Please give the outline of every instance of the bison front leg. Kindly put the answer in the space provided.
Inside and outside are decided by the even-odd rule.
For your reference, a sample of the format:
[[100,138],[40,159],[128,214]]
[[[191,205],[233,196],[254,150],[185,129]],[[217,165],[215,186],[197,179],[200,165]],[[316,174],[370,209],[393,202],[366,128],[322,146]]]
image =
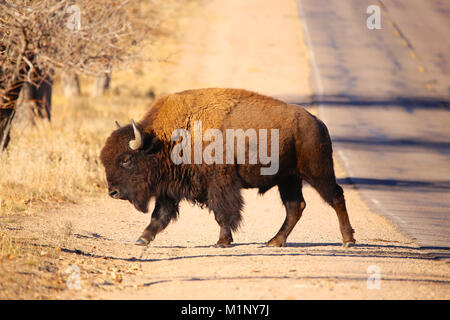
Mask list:
[[239,187],[232,186],[227,186],[228,191],[215,187],[210,188],[208,192],[208,208],[214,212],[215,218],[220,227],[219,239],[216,245],[219,247],[230,247],[233,241],[232,232],[238,229],[241,219],[241,213],[243,202]]
[[156,201],[155,207],[152,213],[151,221],[142,234],[136,242],[135,245],[145,246],[149,244],[155,237],[158,233],[165,229],[172,219],[176,219],[178,215],[178,202],[174,200],[167,198],[158,198]]

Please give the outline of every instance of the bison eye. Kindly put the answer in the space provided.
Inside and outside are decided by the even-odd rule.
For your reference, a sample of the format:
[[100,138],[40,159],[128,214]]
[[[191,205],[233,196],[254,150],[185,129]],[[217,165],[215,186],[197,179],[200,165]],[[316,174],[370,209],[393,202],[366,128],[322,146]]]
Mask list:
[[131,155],[127,155],[125,156],[121,159],[120,164],[122,167],[127,168],[131,167],[132,163],[132,157]]

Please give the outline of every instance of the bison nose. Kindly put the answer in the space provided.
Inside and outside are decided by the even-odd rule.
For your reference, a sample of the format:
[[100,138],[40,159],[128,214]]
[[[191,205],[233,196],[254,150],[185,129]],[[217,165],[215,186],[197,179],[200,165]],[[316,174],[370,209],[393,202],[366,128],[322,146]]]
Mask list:
[[115,199],[119,198],[119,192],[115,189],[113,189],[109,191],[109,195],[113,198]]

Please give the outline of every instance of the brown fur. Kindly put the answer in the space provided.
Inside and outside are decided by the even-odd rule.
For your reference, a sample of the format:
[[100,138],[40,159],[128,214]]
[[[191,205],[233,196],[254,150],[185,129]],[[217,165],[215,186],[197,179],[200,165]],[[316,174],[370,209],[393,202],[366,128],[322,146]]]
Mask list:
[[[101,160],[105,167],[111,196],[129,200],[141,211],[146,213],[149,199],[155,197],[156,203],[151,222],[141,237],[141,242],[148,243],[178,215],[178,203],[185,199],[207,207],[214,212],[216,220],[221,228],[218,245],[229,246],[232,240],[232,232],[239,226],[243,202],[240,192],[241,188],[258,188],[261,194],[277,184],[286,210],[286,220],[278,233],[268,244],[284,247],[287,237],[299,219],[306,205],[301,192],[302,180],[306,181],[316,189],[326,202],[336,210],[344,243],[354,243],[353,232],[348,218],[342,189],[336,182],[333,166],[331,141],[326,127],[323,123],[300,106],[287,104],[279,100],[245,90],[210,88],[185,91],[166,96],[156,101],[138,125],[144,137],[144,146],[136,151],[130,149],[127,144],[134,136],[131,126],[122,127],[111,134],[101,153]],[[230,129],[279,129],[279,170],[275,175],[260,175],[261,164],[232,164],[228,165],[186,164],[175,165],[170,159],[170,152],[174,144],[170,139],[173,130],[182,128],[193,131],[193,122],[202,120],[203,131],[213,128],[221,130]],[[124,160],[130,159],[125,167]],[[271,150],[270,142],[267,150]]]
[[179,128],[183,128],[192,129],[194,121],[200,120],[203,124],[203,130],[214,128],[220,129],[227,116],[236,106],[244,104],[250,106],[264,106],[285,105],[284,102],[252,92],[244,90],[213,88],[208,89],[188,90],[163,97],[157,100],[153,105],[151,109],[143,118],[140,122],[145,131],[152,131],[159,138],[163,140],[169,140],[173,131]]

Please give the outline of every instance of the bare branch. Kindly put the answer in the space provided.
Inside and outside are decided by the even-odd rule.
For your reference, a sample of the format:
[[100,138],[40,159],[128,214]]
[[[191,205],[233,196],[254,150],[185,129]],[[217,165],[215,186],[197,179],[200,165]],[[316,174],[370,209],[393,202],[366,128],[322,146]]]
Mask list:
[[147,0],[32,0],[0,0],[0,97],[7,97],[7,91],[18,82],[23,81],[38,83],[40,78],[52,77],[54,70],[62,69],[63,71],[97,76],[109,71],[114,66],[135,61],[139,55],[143,44],[153,40],[155,34],[153,26],[158,19],[157,15],[159,3]]

